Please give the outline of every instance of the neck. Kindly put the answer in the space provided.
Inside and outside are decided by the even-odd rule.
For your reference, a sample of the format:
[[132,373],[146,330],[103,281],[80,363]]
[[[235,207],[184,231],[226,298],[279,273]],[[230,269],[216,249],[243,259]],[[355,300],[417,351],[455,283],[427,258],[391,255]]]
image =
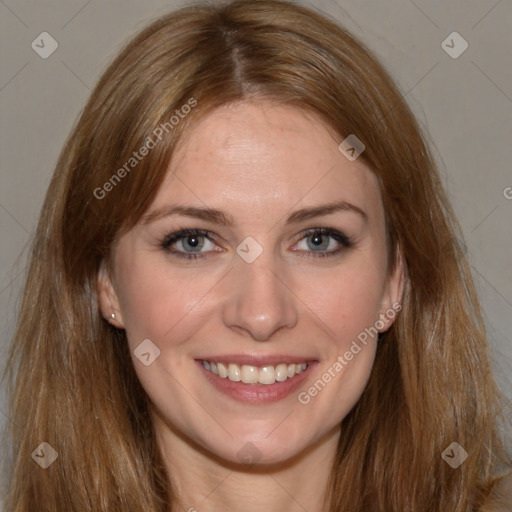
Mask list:
[[340,432],[338,426],[303,452],[283,462],[265,466],[257,464],[236,464],[220,459],[174,430],[156,415],[154,421],[158,444],[168,472],[174,495],[176,510],[183,510],[187,512],[212,512],[222,510],[244,510],[244,512],[266,512],[270,510],[279,510],[283,512],[324,512],[327,486]]

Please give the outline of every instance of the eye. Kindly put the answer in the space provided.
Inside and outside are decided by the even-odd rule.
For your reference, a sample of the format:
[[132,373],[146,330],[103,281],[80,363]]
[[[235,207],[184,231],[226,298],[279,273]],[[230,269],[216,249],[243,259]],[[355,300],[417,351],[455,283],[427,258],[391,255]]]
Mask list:
[[308,256],[317,257],[321,257],[337,255],[347,248],[351,247],[353,243],[349,237],[342,233],[336,230],[328,228],[313,228],[308,230],[307,230],[297,245],[300,247],[297,251],[309,253]]
[[[299,249],[293,249],[294,252],[299,252],[303,253],[309,257],[323,257],[336,255],[353,245],[351,239],[344,234],[336,230],[329,228],[312,228],[303,233],[302,237],[296,245]],[[209,252],[216,251],[216,245],[213,241],[209,231],[198,229],[188,229],[175,232],[166,236],[161,245],[167,251],[178,257],[186,259],[196,259],[206,257]]]
[[215,250],[215,245],[210,238],[210,234],[208,231],[197,229],[188,229],[169,234],[164,240],[161,245],[165,249],[179,257],[190,259],[195,259],[205,257],[205,253]]

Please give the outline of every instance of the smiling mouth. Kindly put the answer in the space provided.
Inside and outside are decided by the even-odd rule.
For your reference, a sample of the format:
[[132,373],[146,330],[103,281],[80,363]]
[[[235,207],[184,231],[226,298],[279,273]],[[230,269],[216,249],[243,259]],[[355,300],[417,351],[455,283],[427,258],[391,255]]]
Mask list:
[[227,379],[233,382],[241,382],[245,384],[250,384],[271,385],[277,382],[283,382],[298,375],[308,368],[309,362],[297,363],[281,363],[274,366],[270,365],[260,366],[240,365],[233,363],[225,363],[202,360],[201,362],[204,368],[211,373],[221,378]]

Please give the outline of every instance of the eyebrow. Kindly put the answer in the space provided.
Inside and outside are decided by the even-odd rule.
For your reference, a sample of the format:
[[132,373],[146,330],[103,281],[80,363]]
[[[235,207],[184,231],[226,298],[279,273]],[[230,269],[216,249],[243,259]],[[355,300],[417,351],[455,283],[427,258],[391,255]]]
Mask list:
[[[168,216],[177,215],[194,218],[229,227],[233,227],[235,223],[232,217],[221,210],[209,208],[203,208],[175,205],[168,205],[156,209],[143,216],[142,220],[143,224],[148,224]],[[300,209],[290,214],[286,220],[286,224],[296,224],[316,217],[328,215],[338,212],[350,212],[355,213],[362,217],[365,222],[368,220],[368,216],[361,208],[346,201],[338,201],[317,206]]]

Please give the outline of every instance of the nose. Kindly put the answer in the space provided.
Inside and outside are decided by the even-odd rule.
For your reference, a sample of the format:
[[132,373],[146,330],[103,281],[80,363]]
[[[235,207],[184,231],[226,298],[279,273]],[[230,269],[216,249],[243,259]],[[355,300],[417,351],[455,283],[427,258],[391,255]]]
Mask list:
[[255,341],[268,341],[279,329],[292,328],[298,323],[298,301],[286,281],[285,269],[277,267],[270,254],[265,252],[252,263],[248,263],[241,258],[236,258],[233,269],[229,274],[229,281],[226,285],[227,297],[223,307],[223,320],[225,325],[232,329],[249,334]]

